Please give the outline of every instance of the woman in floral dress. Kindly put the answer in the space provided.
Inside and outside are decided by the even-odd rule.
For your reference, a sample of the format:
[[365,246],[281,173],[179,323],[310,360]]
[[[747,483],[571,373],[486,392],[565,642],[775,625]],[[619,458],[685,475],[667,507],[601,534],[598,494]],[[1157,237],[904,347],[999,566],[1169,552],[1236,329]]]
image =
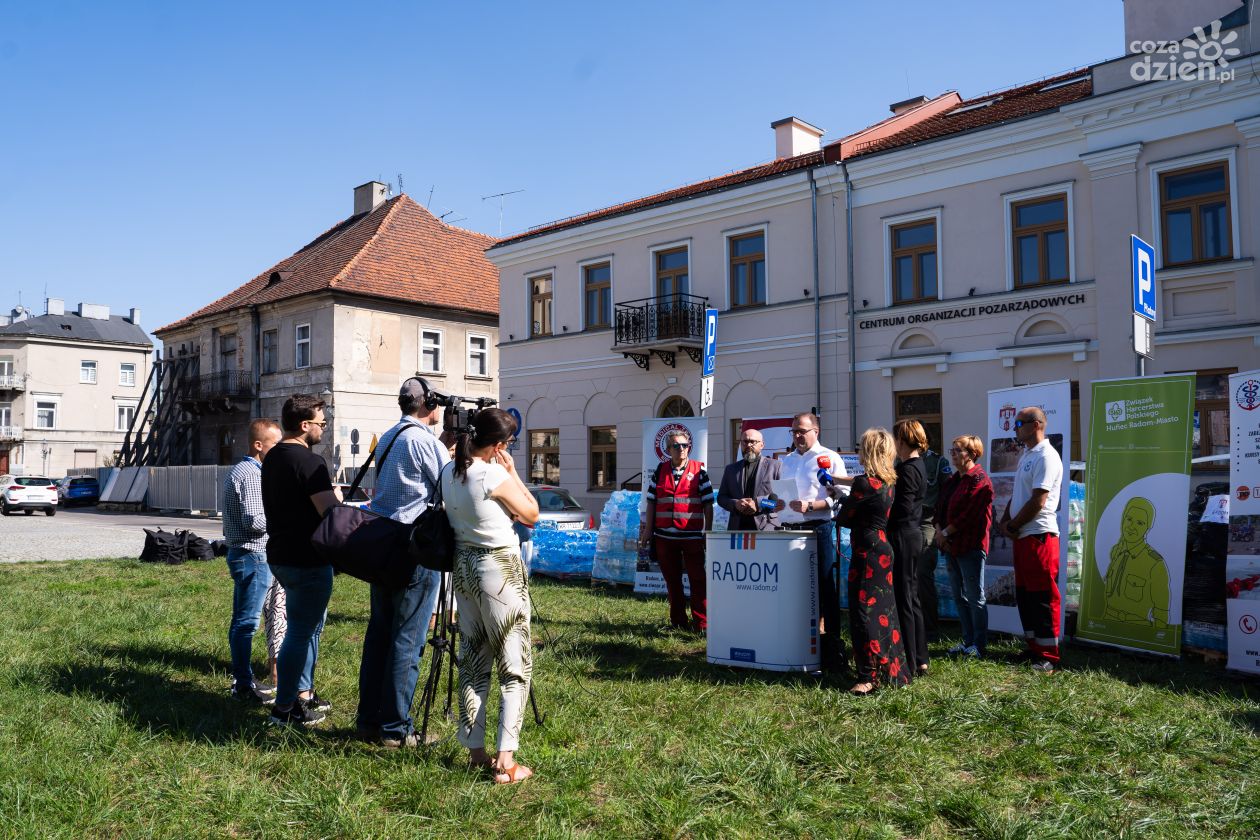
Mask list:
[[894,592],[893,553],[886,534],[888,517],[893,499],[895,443],[888,430],[878,428],[865,431],[859,445],[859,460],[866,474],[854,478],[849,495],[843,498],[837,518],[838,525],[851,529],[852,557],[848,578],[848,596],[851,635],[858,681],[849,692],[865,696],[881,686],[900,686],[908,683],[910,674],[906,663]]

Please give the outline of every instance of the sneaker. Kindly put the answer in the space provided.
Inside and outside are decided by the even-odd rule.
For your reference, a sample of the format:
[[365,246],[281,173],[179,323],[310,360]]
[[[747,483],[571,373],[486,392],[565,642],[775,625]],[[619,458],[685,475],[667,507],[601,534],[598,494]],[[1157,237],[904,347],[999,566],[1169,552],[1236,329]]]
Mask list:
[[974,644],[966,647],[962,650],[961,655],[965,657],[978,658],[976,659],[982,658],[983,654]]
[[1056,664],[1050,660],[1040,659],[1030,666],[1034,672],[1044,674],[1052,674],[1056,672],[1057,668]]
[[270,697],[274,697],[276,693],[276,687],[272,684],[266,682],[254,681],[254,689],[256,693]]
[[268,695],[261,692],[256,685],[253,687],[242,687],[234,686],[231,690],[230,694],[235,699],[250,705],[272,705],[274,702],[274,695]]
[[312,709],[302,700],[297,700],[290,709],[284,710],[273,708],[269,721],[271,725],[296,726],[303,726],[308,727],[316,725],[324,721],[327,717],[320,712]]
[[[952,656],[962,656],[969,647],[961,643],[958,643],[952,647],[947,651],[947,655]],[[973,650],[974,646],[972,646]]]
[[419,734],[414,731],[402,738],[394,736],[380,736],[378,743],[388,749],[413,748],[417,747],[420,743]]
[[319,712],[326,712],[332,710],[332,704],[327,700],[319,696],[317,692],[313,690],[311,696],[303,701],[308,709]]

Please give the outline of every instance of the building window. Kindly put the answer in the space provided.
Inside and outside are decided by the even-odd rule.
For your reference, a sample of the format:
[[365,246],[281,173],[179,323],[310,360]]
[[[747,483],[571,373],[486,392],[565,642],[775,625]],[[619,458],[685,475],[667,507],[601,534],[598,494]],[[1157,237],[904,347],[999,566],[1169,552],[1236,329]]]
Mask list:
[[57,415],[58,405],[56,401],[36,401],[36,428],[43,429],[57,429]]
[[583,266],[585,329],[607,327],[611,325],[612,300],[611,295],[611,263]]
[[667,399],[662,405],[660,410],[659,417],[663,418],[678,417],[691,417],[696,416],[691,405],[684,397],[678,396],[674,396]]
[[232,371],[238,368],[236,356],[238,343],[236,333],[222,334],[219,337],[219,371]]
[[1231,259],[1233,255],[1228,163],[1223,161],[1191,168],[1161,173],[1159,177],[1160,212],[1163,265],[1167,267]]
[[689,293],[689,258],[687,246],[663,251],[655,252],[656,297],[664,297]]
[[935,218],[893,226],[890,231],[891,249],[890,258],[894,304],[910,303],[938,299],[937,254],[937,226]]
[[277,369],[278,343],[278,331],[273,329],[262,332],[262,373],[267,374],[275,373]]
[[137,408],[136,403],[118,403],[116,406],[116,431],[125,432],[129,430],[133,424]]
[[922,424],[927,435],[930,448],[938,453],[944,453],[944,443],[942,437],[942,402],[941,389],[902,391],[894,393],[895,411],[895,421],[906,419],[916,419]]
[[[1236,368],[1202,371],[1193,371],[1196,377],[1192,440],[1192,457],[1202,457],[1214,455],[1228,455],[1230,451],[1228,382],[1230,375],[1237,372]],[[1195,465],[1195,470],[1229,470],[1229,461],[1225,460],[1220,462],[1211,462]]]
[[80,384],[97,384],[97,363],[94,361],[85,360],[81,361],[80,372]]
[[0,429],[10,427],[12,423],[12,412],[11,403],[0,404]]
[[119,386],[134,387],[136,384],[136,363],[120,363],[119,382]]
[[295,329],[295,369],[302,369],[309,368],[311,364],[310,340],[311,336],[311,329],[310,324],[298,324]]
[[441,373],[443,360],[442,356],[443,334],[441,330],[421,330],[420,370],[424,373]]
[[471,376],[489,377],[488,354],[488,346],[489,340],[487,336],[475,335],[470,334],[467,339],[468,345],[467,373]]
[[729,262],[730,308],[765,305],[766,299],[765,235],[763,231],[731,237],[728,240]]
[[550,336],[553,330],[552,311],[552,279],[551,274],[530,279],[531,292],[530,301],[531,322],[530,337]]
[[14,358],[11,356],[0,357],[0,384],[10,384],[6,378],[15,376],[15,369]]
[[1011,203],[1011,217],[1013,274],[1016,287],[1069,281],[1068,201],[1065,193]]
[[589,467],[589,489],[593,491],[611,491],[616,489],[616,446],[617,430],[614,425],[604,427],[592,427],[589,431],[590,456]]
[[528,445],[529,482],[537,484],[542,483],[556,485],[560,483],[559,433],[558,429],[530,430]]

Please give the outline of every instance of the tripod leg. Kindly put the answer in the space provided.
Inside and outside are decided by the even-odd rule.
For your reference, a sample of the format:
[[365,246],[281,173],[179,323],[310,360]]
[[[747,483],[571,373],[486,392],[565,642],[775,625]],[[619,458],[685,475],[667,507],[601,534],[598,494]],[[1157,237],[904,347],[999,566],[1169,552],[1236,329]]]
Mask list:
[[532,679],[529,690],[529,700],[536,724],[542,726],[546,716],[540,711],[535,692]]
[[446,634],[447,620],[445,587],[446,579],[443,575],[440,586],[434,634],[430,641],[433,656],[421,700],[423,712],[420,738],[422,745],[427,743],[427,731],[433,703],[437,695],[441,678],[442,660],[447,648]]

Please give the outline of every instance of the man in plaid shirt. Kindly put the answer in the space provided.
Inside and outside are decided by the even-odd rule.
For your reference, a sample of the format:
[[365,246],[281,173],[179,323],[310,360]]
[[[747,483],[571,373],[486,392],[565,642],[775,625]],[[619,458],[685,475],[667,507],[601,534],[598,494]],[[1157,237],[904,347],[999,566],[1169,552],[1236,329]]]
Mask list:
[[227,564],[234,583],[233,612],[228,634],[232,664],[233,696],[248,702],[267,702],[266,693],[256,685],[251,666],[252,642],[266,595],[272,584],[272,576],[266,557],[267,530],[261,491],[261,461],[283,436],[277,421],[263,418],[255,420],[249,426],[249,452],[230,471],[224,481],[223,525],[225,538],[228,544]]

